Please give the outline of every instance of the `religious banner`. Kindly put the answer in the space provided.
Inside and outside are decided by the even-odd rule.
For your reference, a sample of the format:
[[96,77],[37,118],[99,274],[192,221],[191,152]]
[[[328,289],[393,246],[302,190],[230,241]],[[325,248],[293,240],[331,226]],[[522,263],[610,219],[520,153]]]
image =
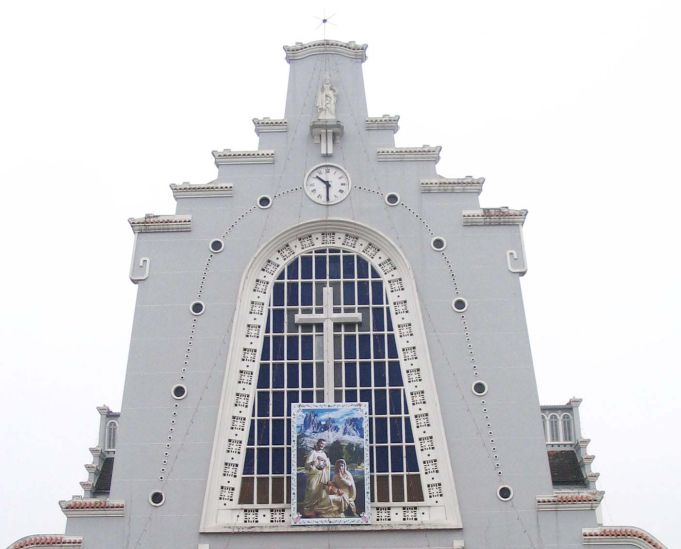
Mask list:
[[364,403],[304,404],[292,404],[292,480],[291,484],[292,524],[297,525],[360,524],[369,523],[369,481],[368,405]]

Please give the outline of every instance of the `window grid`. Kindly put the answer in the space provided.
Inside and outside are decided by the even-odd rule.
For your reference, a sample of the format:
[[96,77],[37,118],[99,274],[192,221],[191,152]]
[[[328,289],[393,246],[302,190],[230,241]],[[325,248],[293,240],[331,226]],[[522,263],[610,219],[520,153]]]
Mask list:
[[[325,381],[333,387],[333,401],[338,402],[368,402],[370,411],[371,499],[380,502],[424,501],[415,442],[412,432],[389,305],[381,276],[366,260],[351,252],[332,248],[309,251],[291,261],[273,283],[269,304],[265,309],[266,323],[259,366],[243,472],[239,504],[273,504],[290,502],[290,422],[291,404],[299,402],[323,402]],[[335,324],[334,329],[334,357],[333,380],[324,380],[323,325],[308,324],[298,325],[294,323],[295,314],[321,313],[323,287],[333,288],[334,312],[360,312],[363,320],[358,324]]]

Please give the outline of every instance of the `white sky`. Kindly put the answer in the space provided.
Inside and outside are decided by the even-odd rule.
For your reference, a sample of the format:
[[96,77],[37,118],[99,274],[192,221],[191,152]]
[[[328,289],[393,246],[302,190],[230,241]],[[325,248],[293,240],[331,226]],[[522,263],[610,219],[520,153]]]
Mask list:
[[3,189],[1,225],[0,426],[0,547],[28,534],[62,532],[65,523],[56,501],[78,494],[97,434],[97,405],[120,406],[136,289],[127,279],[133,240],[127,217],[175,211],[169,182],[210,182],[216,175],[210,150],[256,148],[251,117],[282,117],[288,71],[281,45],[321,38],[314,15],[336,13],[328,37],[369,43],[365,74],[370,114],[401,114],[398,145],[444,145],[438,173],[450,177],[470,175],[487,177],[481,204],[530,209],[525,232],[530,271],[522,282],[541,402],[562,404],[572,396],[583,397],[582,422],[606,497],[603,512],[605,524],[642,526],[671,547],[681,546],[677,515],[681,505],[679,424],[680,257],[677,212],[680,203],[681,79],[679,70],[681,6],[675,0],[461,1],[411,3],[403,10],[394,2],[218,2],[25,0],[0,4],[0,183]]

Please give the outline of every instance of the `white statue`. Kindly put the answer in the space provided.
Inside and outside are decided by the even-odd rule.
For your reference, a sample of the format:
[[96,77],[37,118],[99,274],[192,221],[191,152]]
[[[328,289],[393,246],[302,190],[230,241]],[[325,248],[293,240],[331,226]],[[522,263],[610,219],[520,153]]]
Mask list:
[[336,90],[332,85],[328,76],[324,80],[323,84],[318,94],[316,104],[318,112],[318,118],[321,120],[328,120],[336,118]]

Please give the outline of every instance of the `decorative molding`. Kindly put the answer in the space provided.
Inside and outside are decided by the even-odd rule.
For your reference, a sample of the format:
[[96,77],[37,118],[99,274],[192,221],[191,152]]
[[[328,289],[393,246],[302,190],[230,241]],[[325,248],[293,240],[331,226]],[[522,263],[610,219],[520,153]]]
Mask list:
[[191,227],[192,215],[163,215],[147,214],[142,218],[129,218],[128,221],[134,233],[169,232],[186,232],[191,231]]
[[133,275],[134,263],[131,270],[129,277],[131,281],[135,284],[148,278],[150,269],[150,258],[146,257],[142,257],[139,262],[139,267],[144,269],[144,274],[140,276]]
[[[404,390],[414,421],[414,436],[419,442],[415,449],[420,462],[431,461],[430,470],[421,469],[424,500],[410,503],[409,507],[419,508],[418,520],[414,523],[403,519],[395,520],[391,511],[386,522],[377,518],[363,529],[461,528],[461,520],[445,435],[439,420],[440,407],[431,372],[431,362],[411,268],[399,249],[384,235],[364,225],[347,220],[321,219],[297,225],[277,235],[260,249],[242,276],[226,370],[200,529],[201,532],[280,531],[296,530],[290,523],[290,506],[270,504],[271,512],[284,512],[286,520],[254,524],[245,522],[245,511],[254,509],[253,505],[239,503],[236,494],[240,493],[240,477],[224,477],[224,466],[234,464],[240,470],[243,463],[248,433],[244,426],[249,423],[256,385],[244,386],[238,381],[242,371],[256,373],[266,318],[261,315],[254,317],[251,308],[254,303],[267,303],[277,276],[293,258],[317,248],[330,247],[343,249],[363,256],[378,272],[382,272],[389,305],[393,311],[393,322],[411,327],[395,332],[395,341],[403,370]],[[376,504],[396,512],[405,504],[396,502]]]
[[365,122],[365,128],[368,130],[389,130],[396,134],[399,129],[399,123],[400,115],[389,115],[385,114],[378,117],[368,117]]
[[541,496],[536,497],[538,511],[570,511],[595,510],[600,504],[604,495],[603,491],[580,492],[576,491],[574,492],[557,492],[552,495]]
[[453,193],[468,192],[480,194],[485,181],[485,177],[475,178],[471,176],[466,176],[462,178],[450,178],[422,179],[420,182],[421,193],[435,193],[446,192]]
[[377,149],[377,161],[433,161],[437,163],[440,157],[441,146],[433,146],[425,145],[421,147],[397,147],[381,148]]
[[32,535],[24,537],[9,545],[7,549],[47,548],[70,548],[83,546],[83,537],[66,536],[62,534],[52,534],[50,535]]
[[254,125],[254,129],[257,136],[263,133],[288,132],[288,123],[286,119],[272,119],[268,117],[262,118],[253,118],[252,121]]
[[274,163],[274,150],[234,151],[230,149],[225,149],[221,151],[212,151],[215,161],[216,166],[227,165],[265,164],[269,164]]
[[366,52],[367,44],[358,44],[353,41],[347,42],[332,40],[319,40],[306,43],[297,42],[292,46],[284,46],[283,48],[286,54],[287,63],[293,60],[299,60],[313,55],[328,54],[336,54],[353,59],[357,59],[363,62],[367,59]]
[[185,198],[208,197],[231,197],[233,194],[233,184],[229,183],[219,183],[213,182],[205,184],[192,184],[185,182],[179,185],[177,184],[171,184],[170,187],[176,200]]
[[497,208],[484,208],[476,210],[464,210],[462,213],[464,226],[497,225],[523,225],[528,212],[526,209],[514,210],[507,207],[501,207]]
[[95,516],[125,516],[125,503],[121,500],[114,500],[90,498],[74,498],[70,500],[63,500],[59,502],[60,507],[65,516],[70,517]]
[[622,545],[627,543],[635,547],[642,549],[667,549],[666,546],[652,535],[644,530],[636,527],[612,527],[604,527],[585,529],[582,530],[582,539],[584,545]]
[[591,440],[592,439],[584,438],[580,438],[578,442],[578,446],[583,449],[586,449],[588,446]]

